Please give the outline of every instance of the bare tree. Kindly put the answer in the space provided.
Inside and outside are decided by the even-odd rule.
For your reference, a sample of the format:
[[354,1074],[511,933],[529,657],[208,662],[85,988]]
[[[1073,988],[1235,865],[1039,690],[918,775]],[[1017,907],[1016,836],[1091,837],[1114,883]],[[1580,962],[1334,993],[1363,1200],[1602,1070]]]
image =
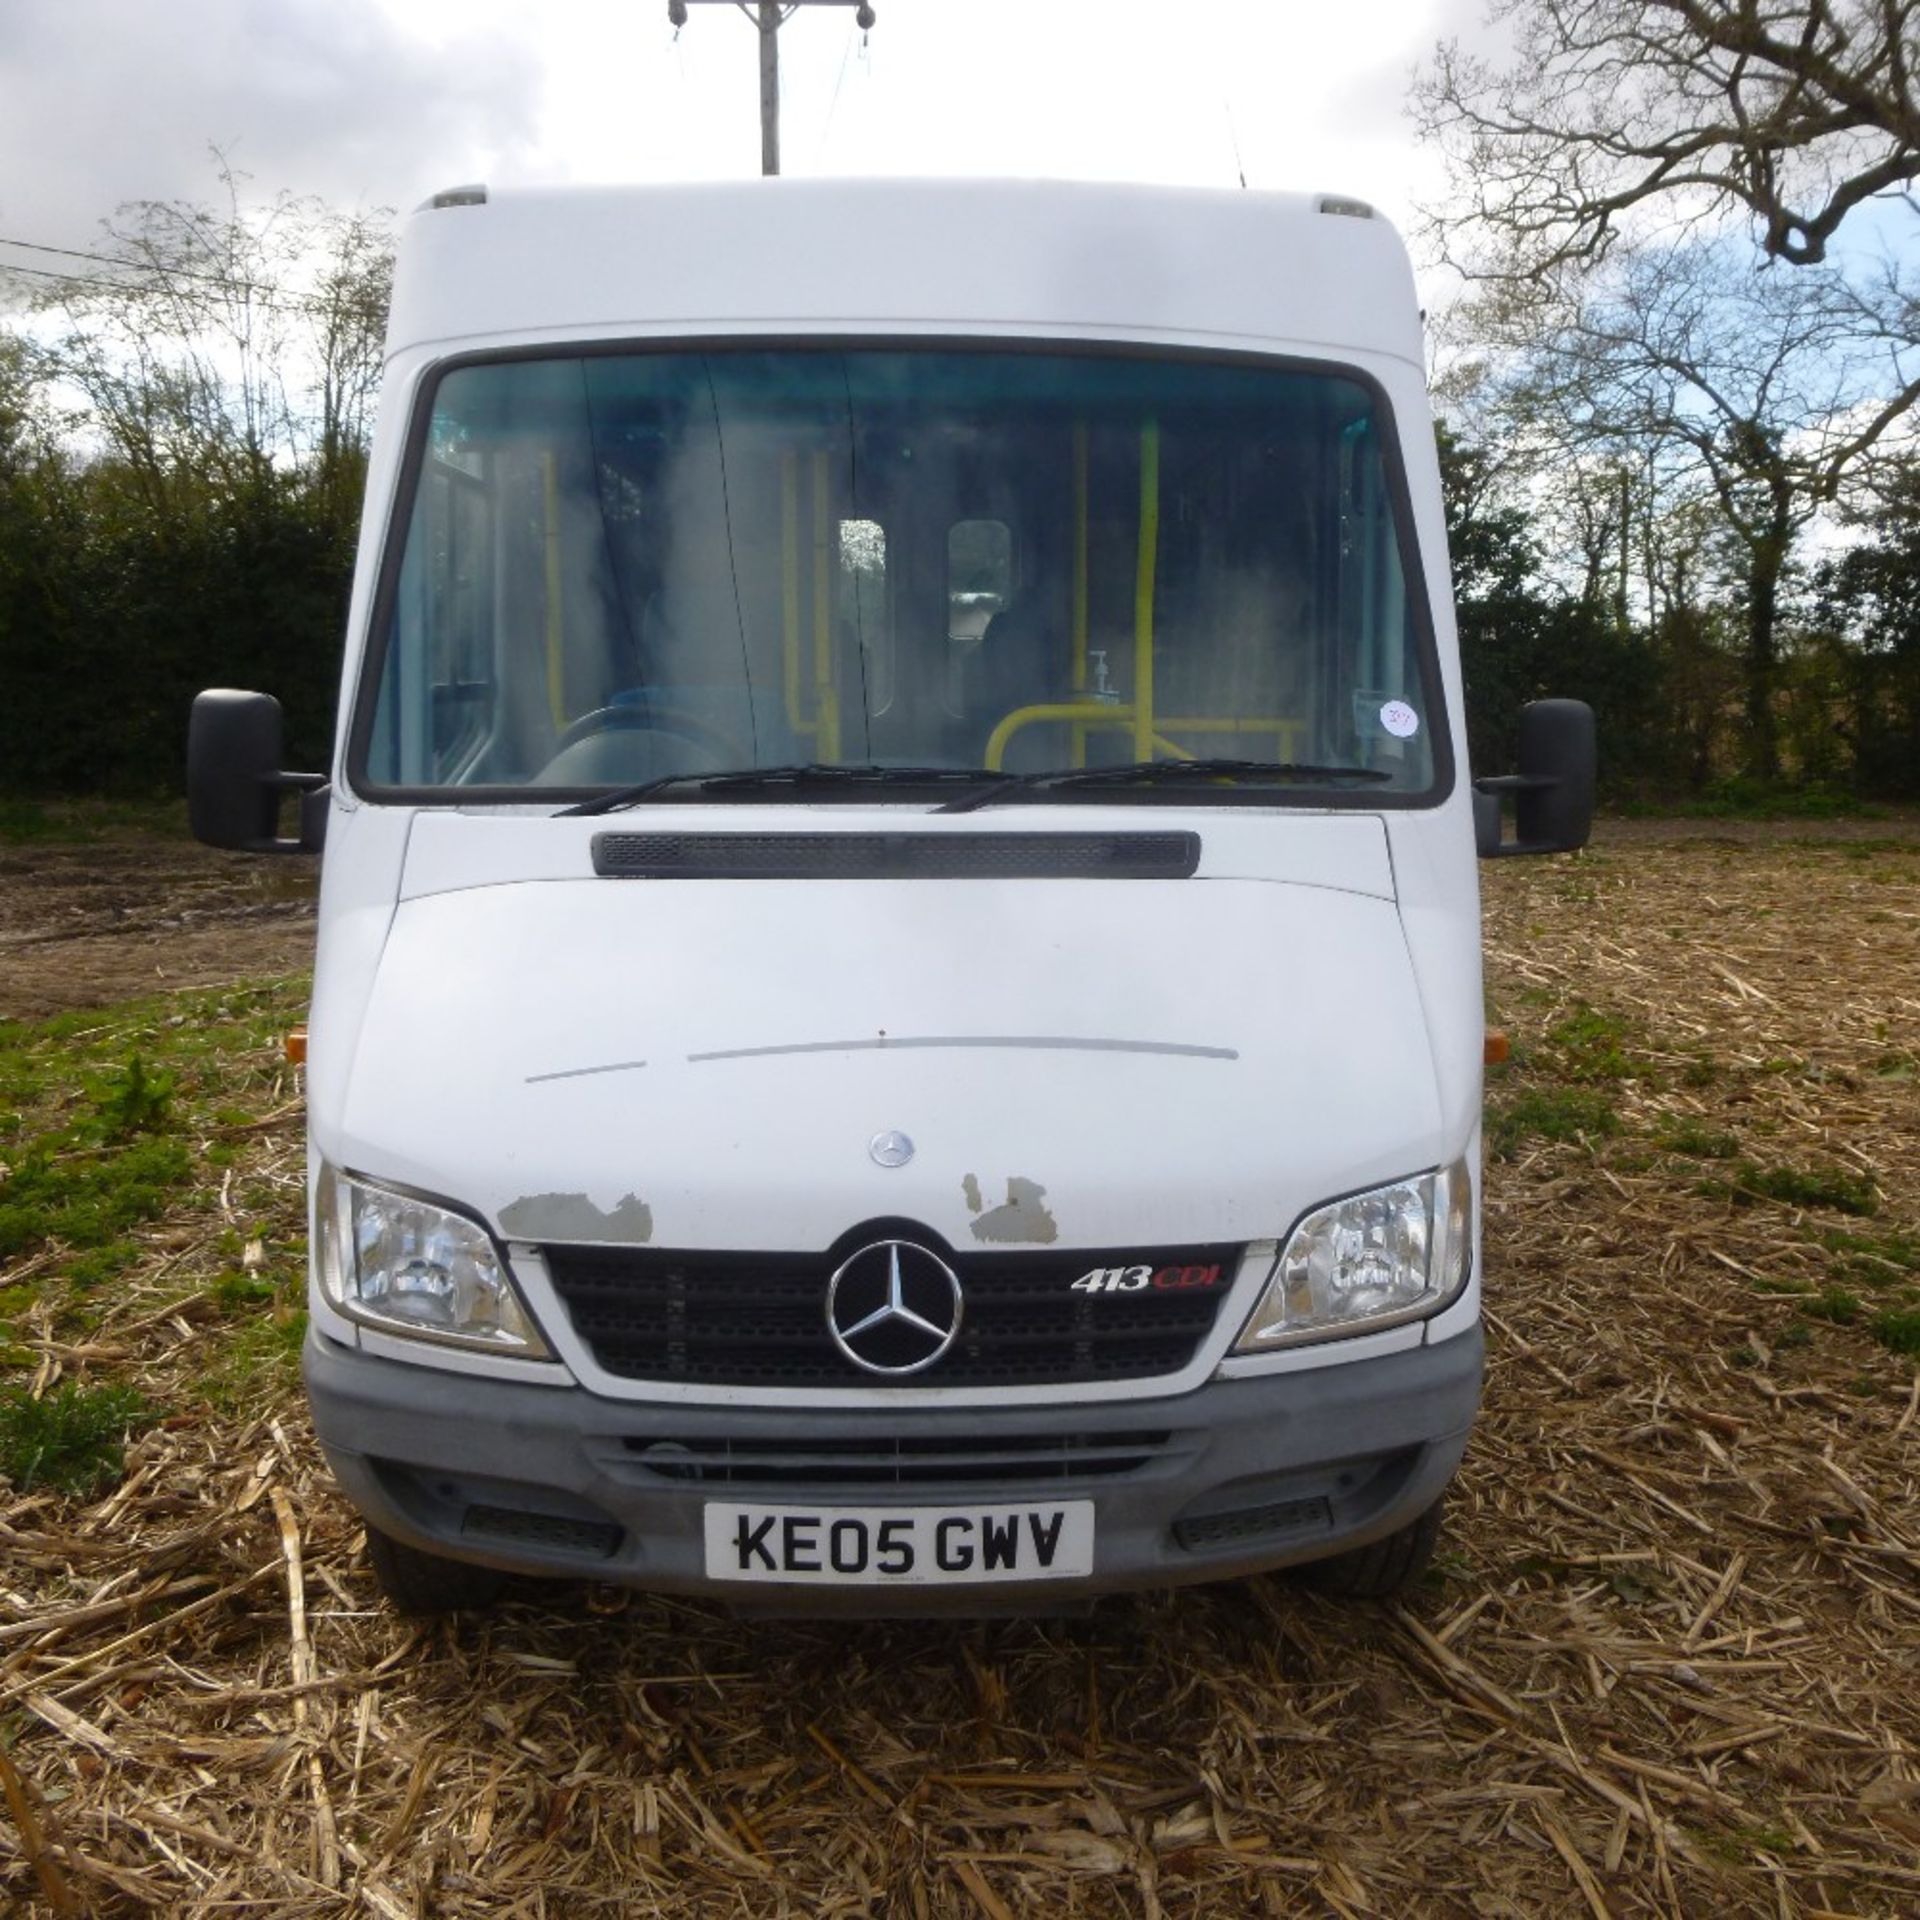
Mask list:
[[[1807,527],[1868,475],[1920,395],[1920,351],[1907,335],[1898,299],[1881,303],[1830,270],[1757,275],[1727,246],[1690,243],[1628,255],[1568,306],[1503,296],[1485,306],[1489,330],[1504,333],[1518,356],[1501,404],[1508,433],[1531,444],[1545,471],[1558,466],[1576,492],[1600,475],[1642,464],[1653,490],[1672,500],[1697,490],[1712,507],[1730,543],[1744,615],[1748,768],[1768,780],[1780,770],[1774,703],[1781,593],[1796,546]],[[1623,523],[1608,521],[1606,537],[1620,537]],[[1595,585],[1602,575],[1596,539]]]
[[343,213],[317,208],[307,215],[304,252],[321,263],[304,303],[317,426],[314,448],[318,482],[334,507],[350,511],[357,505],[360,483],[359,464],[370,437],[383,362],[383,348],[394,266],[392,236],[385,211]]
[[1511,40],[1507,58],[1493,63],[1445,42],[1414,84],[1413,112],[1423,132],[1441,142],[1448,164],[1452,220],[1430,220],[1450,258],[1470,274],[1537,273],[1602,258],[1620,236],[1624,215],[1645,207],[1684,217],[1747,209],[1766,254],[1797,264],[1820,263],[1843,220],[1872,195],[1906,194],[1920,175],[1920,9],[1913,0],[1489,0],[1491,21]]
[[182,200],[133,202],[103,223],[97,270],[71,278],[44,302],[62,311],[69,325],[50,357],[50,370],[84,396],[90,422],[155,506],[186,489],[238,496],[300,474],[336,507],[350,508],[378,381],[391,270],[391,247],[384,213],[342,213],[283,192],[262,208],[245,203],[245,179],[216,154],[222,203],[212,207]]

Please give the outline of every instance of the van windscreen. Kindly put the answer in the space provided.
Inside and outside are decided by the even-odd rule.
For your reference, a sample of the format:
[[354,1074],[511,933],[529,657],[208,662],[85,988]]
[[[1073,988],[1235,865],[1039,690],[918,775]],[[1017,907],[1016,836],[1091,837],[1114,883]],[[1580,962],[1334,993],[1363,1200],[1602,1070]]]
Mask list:
[[[452,799],[593,793],[674,776],[800,765],[896,770],[902,781],[958,770],[1020,774],[1214,758],[1249,763],[1272,798],[1326,804],[1329,769],[1352,772],[1351,799],[1403,804],[1434,794],[1443,713],[1384,400],[1358,375],[1296,363],[894,346],[602,352],[457,364],[430,386],[386,567],[354,738],[353,772],[365,788]],[[1229,782],[1179,782],[1189,804],[1227,795]]]

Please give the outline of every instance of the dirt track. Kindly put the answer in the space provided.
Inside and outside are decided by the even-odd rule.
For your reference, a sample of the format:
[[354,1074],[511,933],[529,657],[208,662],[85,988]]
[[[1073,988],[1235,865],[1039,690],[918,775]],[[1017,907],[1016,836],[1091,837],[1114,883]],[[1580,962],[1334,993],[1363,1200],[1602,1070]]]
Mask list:
[[185,987],[217,985],[237,978],[292,971],[310,963],[317,861],[307,856],[263,857],[213,852],[181,838],[147,834],[77,845],[0,844],[0,1018],[27,1018]]

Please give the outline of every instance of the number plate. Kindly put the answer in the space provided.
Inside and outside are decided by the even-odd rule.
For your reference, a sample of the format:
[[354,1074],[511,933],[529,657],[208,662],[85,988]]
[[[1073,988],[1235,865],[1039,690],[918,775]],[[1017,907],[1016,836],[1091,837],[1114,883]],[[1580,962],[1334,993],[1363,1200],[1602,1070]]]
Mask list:
[[972,1584],[1082,1577],[1092,1573],[1095,1506],[1088,1500],[1032,1505],[987,1505],[914,1509],[898,1507],[777,1507],[711,1502],[704,1508],[706,1573],[713,1580],[780,1583],[887,1585]]

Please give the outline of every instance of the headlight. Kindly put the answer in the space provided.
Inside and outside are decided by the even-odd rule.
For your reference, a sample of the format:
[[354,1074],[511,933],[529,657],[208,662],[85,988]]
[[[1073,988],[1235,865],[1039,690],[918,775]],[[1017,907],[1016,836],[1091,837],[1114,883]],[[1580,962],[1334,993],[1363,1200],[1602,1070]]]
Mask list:
[[475,1221],[424,1200],[363,1182],[322,1164],[316,1187],[316,1270],[324,1297],[347,1317],[385,1331],[527,1357],[546,1357],[549,1351],[519,1299],[491,1236]]
[[1430,1314],[1455,1296],[1465,1283],[1471,1254],[1472,1192],[1468,1166],[1463,1159],[1442,1170],[1344,1198],[1308,1213],[1287,1239],[1274,1272],[1236,1344],[1236,1352],[1257,1352],[1297,1343],[1371,1331]]

